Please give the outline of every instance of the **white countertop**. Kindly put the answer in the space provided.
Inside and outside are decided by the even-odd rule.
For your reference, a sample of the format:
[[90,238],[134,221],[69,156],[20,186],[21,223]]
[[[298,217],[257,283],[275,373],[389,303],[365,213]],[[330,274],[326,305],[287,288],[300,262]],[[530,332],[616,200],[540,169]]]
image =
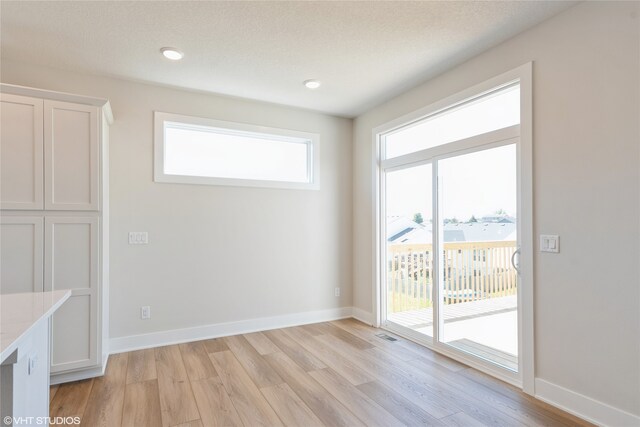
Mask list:
[[71,296],[71,290],[60,290],[58,291],[24,293],[0,295],[0,363],[4,362],[7,357],[9,357],[18,346],[20,339],[28,334],[31,329],[40,321],[49,317]]

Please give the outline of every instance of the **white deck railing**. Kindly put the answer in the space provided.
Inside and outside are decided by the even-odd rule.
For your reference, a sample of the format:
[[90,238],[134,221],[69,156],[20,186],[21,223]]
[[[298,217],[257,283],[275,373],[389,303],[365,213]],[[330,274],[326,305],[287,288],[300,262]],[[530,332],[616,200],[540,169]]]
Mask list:
[[[445,243],[443,249],[442,296],[445,304],[454,304],[517,294],[517,274],[511,263],[511,257],[516,248],[516,241],[491,241],[489,242],[455,242]],[[388,246],[387,276],[388,280],[388,307],[390,313],[432,307],[433,252],[431,244],[393,244]]]

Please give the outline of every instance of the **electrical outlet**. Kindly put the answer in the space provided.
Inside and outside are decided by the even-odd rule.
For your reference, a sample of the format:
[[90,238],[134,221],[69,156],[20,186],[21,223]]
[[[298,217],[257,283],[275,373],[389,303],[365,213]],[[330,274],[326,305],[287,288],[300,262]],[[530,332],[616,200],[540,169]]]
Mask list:
[[129,232],[128,235],[128,243],[131,245],[148,244],[148,232]]
[[336,287],[335,290],[335,295],[336,297],[340,297],[341,290],[340,287]]
[[142,306],[140,310],[140,316],[142,320],[150,319],[151,315],[150,306]]

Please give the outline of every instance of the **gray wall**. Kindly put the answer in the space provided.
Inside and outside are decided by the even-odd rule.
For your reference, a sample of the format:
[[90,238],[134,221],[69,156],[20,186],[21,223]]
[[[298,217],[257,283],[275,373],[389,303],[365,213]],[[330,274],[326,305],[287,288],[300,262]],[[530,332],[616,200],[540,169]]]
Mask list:
[[[249,319],[352,306],[351,235],[351,121],[314,112],[228,97],[190,92],[108,78],[90,76],[2,61],[2,82],[107,98],[111,100],[115,121],[110,130],[110,287],[110,338]],[[320,191],[168,184],[153,183],[153,110],[320,133]],[[149,231],[149,245],[127,245],[128,231]],[[143,321],[138,318],[141,305],[151,305],[152,319]],[[334,289],[342,286],[341,298],[334,297]]]

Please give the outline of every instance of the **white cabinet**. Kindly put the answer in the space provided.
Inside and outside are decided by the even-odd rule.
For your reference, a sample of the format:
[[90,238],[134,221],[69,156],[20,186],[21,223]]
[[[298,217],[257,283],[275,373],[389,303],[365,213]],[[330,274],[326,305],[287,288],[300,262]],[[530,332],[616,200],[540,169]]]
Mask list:
[[43,291],[43,255],[44,243],[43,218],[34,216],[16,217],[1,216],[0,221],[0,286],[3,294],[34,292]]
[[44,132],[45,210],[99,210],[99,205],[99,176],[98,111],[96,107],[73,103],[44,100]]
[[0,99],[0,209],[43,209],[43,175],[44,171],[43,156],[43,99],[2,93]]
[[28,97],[2,93],[0,97],[2,112],[0,116],[1,124],[0,208],[4,209],[21,210],[53,210],[98,211],[100,207],[100,110],[97,106]]
[[49,216],[45,218],[45,291],[72,290],[71,298],[52,316],[52,354],[51,369],[52,373],[94,366],[98,361],[100,346],[96,339],[99,335],[98,324],[98,299],[99,239],[99,218],[94,216],[71,217]]
[[100,375],[106,362],[108,330],[103,320],[108,309],[108,234],[108,216],[107,129],[112,120],[108,100],[1,84],[2,116],[0,218],[0,279],[0,292],[5,293],[40,291],[71,290],[71,297],[53,316],[51,322],[52,351],[51,356],[52,384]]
[[51,373],[56,374],[99,366],[102,346],[99,327],[100,305],[100,219],[97,214],[73,216],[47,215],[43,212],[40,216],[20,216],[4,214],[0,219],[0,266],[2,294],[66,290],[71,290],[71,297],[52,317],[51,326],[52,342]]

